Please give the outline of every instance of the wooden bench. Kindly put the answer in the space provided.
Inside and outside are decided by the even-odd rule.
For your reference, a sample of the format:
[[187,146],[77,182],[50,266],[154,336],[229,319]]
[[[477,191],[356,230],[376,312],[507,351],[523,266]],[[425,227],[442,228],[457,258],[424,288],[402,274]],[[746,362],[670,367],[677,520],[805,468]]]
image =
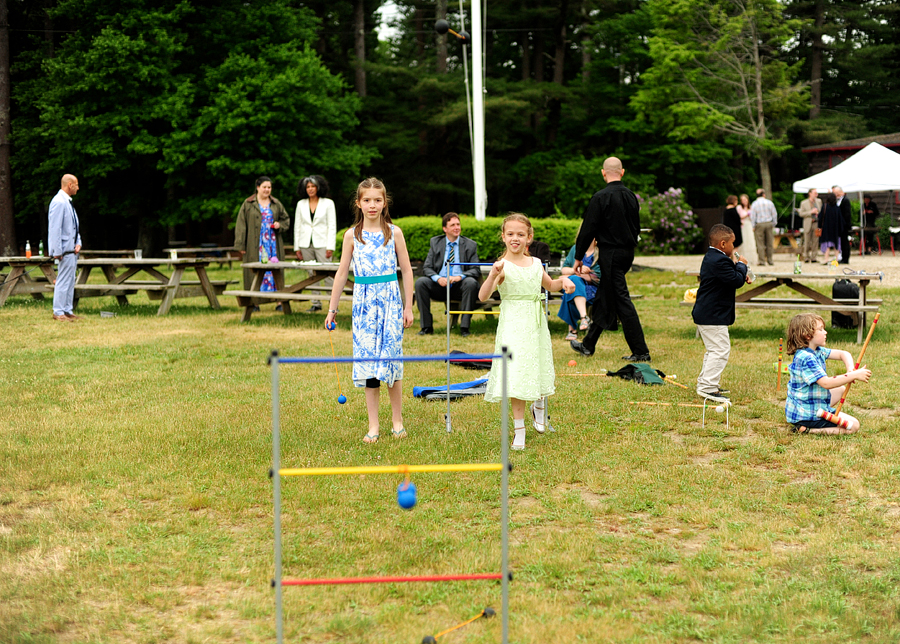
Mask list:
[[[75,284],[75,299],[83,297],[99,297],[109,295],[115,296],[134,295],[139,291],[146,291],[150,300],[161,300],[165,291],[170,287],[168,285],[154,280],[131,280],[118,284]],[[181,281],[181,283],[175,293],[176,298],[195,297],[205,297],[200,280]],[[210,282],[217,296],[223,294],[228,285],[237,283],[237,280],[218,280]]]
[[[253,307],[262,304],[283,304],[283,312],[286,316],[291,313],[290,301],[305,301],[320,300],[321,296],[317,294],[299,293],[293,293],[278,291],[256,291],[234,290],[225,292],[224,296],[236,296],[238,306],[243,307],[242,322],[249,321],[253,311]],[[352,302],[352,296],[340,296],[340,302]]]

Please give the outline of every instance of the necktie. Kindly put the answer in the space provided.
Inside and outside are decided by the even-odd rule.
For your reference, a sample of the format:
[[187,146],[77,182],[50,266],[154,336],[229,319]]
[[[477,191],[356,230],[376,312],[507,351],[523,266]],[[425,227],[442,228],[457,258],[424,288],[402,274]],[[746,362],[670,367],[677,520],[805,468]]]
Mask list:
[[[449,245],[448,256],[448,263],[453,264],[455,261],[455,242],[451,242]],[[448,265],[448,276],[451,276],[453,273],[453,267]]]

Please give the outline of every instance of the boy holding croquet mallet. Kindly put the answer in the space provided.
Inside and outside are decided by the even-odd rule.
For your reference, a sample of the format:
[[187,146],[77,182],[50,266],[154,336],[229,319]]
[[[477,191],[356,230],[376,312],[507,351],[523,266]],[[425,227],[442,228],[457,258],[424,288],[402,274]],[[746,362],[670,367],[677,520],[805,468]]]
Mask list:
[[[868,382],[872,372],[864,366],[855,370],[851,354],[847,351],[825,348],[827,334],[822,317],[814,313],[803,313],[793,317],[789,325],[787,336],[787,352],[794,355],[790,370],[791,376],[788,385],[785,411],[787,421],[792,424],[792,431],[800,433],[835,435],[839,434],[854,433],[861,427],[856,418],[834,408],[841,400],[846,388],[854,381]],[[832,377],[827,376],[825,364],[826,359],[843,361],[848,373]]]
[[728,392],[720,389],[719,384],[730,354],[730,340],[728,328],[735,320],[735,292],[746,282],[748,269],[747,259],[743,258],[736,262],[733,257],[735,236],[730,227],[717,223],[711,229],[709,235],[709,247],[700,268],[700,281],[692,314],[693,319],[706,348],[702,368],[697,380],[697,393],[702,397],[720,403],[729,404]]

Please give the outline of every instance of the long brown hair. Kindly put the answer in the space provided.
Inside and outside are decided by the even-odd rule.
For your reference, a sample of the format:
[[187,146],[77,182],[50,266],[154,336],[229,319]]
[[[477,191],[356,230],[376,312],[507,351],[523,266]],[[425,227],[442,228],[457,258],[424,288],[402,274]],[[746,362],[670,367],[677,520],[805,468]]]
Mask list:
[[[528,229],[529,236],[533,237],[533,228],[531,223],[527,216],[521,213],[509,213],[504,219],[501,226],[500,237],[502,243],[503,239],[503,236],[507,222],[513,221],[517,221],[526,225]],[[508,249],[506,249],[504,243],[504,250],[498,259],[502,259],[507,253]],[[525,254],[527,256],[531,256],[526,245]]]
[[364,221],[364,216],[358,204],[364,190],[371,189],[380,190],[384,198],[384,207],[381,214],[381,228],[384,238],[384,245],[386,246],[391,237],[391,225],[392,221],[389,212],[389,205],[391,200],[382,181],[374,177],[369,177],[361,182],[358,186],[356,198],[352,201],[352,207],[356,215],[354,223],[354,235],[355,239],[364,244],[365,242],[362,237],[362,232]]

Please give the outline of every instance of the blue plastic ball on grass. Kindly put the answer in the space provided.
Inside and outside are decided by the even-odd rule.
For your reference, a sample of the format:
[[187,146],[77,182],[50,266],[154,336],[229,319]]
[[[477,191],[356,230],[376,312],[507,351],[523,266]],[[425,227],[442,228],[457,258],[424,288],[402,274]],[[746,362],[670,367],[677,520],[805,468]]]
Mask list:
[[398,503],[402,509],[411,509],[415,506],[417,501],[416,496],[416,486],[411,482],[407,483],[405,482],[398,485],[397,497]]
[[326,324],[326,328],[330,331],[335,329],[336,327],[336,323],[333,321],[327,325]]
[[346,395],[345,397],[342,393],[338,398],[338,402],[341,404],[345,404],[347,400]]

